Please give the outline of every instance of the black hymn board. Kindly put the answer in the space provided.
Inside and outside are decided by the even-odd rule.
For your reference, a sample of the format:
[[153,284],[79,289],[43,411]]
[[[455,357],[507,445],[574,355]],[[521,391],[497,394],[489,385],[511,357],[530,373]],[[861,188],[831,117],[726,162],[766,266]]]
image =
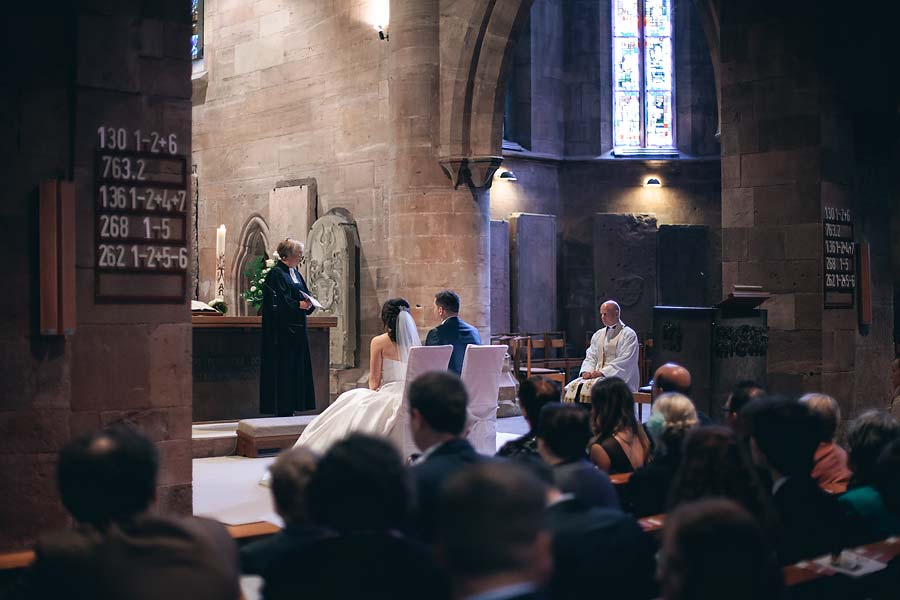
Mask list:
[[854,240],[854,229],[850,209],[825,207],[823,220],[824,238],[824,308],[853,308],[857,284],[856,267],[856,248]]
[[188,207],[188,177],[186,157],[177,154],[178,142],[176,134],[162,135],[154,131],[128,131],[124,128],[100,127],[98,131],[99,143],[95,158],[95,298],[96,302],[135,303],[186,303],[189,258]]

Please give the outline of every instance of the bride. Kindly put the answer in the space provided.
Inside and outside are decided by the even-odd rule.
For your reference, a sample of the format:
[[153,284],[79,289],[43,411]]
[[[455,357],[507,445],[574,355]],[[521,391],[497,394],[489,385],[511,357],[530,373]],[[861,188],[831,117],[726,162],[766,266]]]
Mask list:
[[421,345],[414,321],[409,311],[410,304],[404,298],[393,298],[384,303],[381,316],[386,332],[372,339],[368,388],[353,389],[342,394],[307,426],[295,445],[305,447],[322,454],[333,444],[353,432],[362,432],[390,438],[393,429],[398,420],[402,405],[403,383],[410,347]]

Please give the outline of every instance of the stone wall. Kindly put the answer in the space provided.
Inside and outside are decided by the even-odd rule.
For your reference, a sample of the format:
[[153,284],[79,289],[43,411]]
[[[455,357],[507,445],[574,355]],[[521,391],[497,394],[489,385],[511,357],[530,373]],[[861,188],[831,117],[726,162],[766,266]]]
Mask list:
[[[156,442],[162,460],[158,492],[161,509],[191,512],[191,329],[187,305],[123,305],[94,303],[94,169],[97,129],[101,125],[176,133],[180,152],[190,156],[191,134],[190,106],[189,11],[181,0],[149,3],[127,0],[118,3],[82,2],[67,11],[21,10],[6,19],[3,37],[7,56],[16,57],[0,75],[0,124],[3,134],[3,165],[6,194],[0,221],[0,247],[6,260],[5,285],[8,292],[0,299],[0,344],[4,358],[0,372],[0,466],[5,484],[0,506],[0,550],[28,546],[39,533],[64,526],[68,522],[56,492],[54,472],[58,450],[74,436],[120,421],[136,424]],[[74,181],[76,209],[76,332],[67,338],[38,336],[37,188],[40,181],[51,176]]]
[[[893,317],[889,252],[890,213],[897,210],[896,187],[886,183],[891,164],[896,164],[896,84],[889,85],[882,95],[859,95],[851,82],[880,74],[878,61],[862,64],[852,58],[865,50],[878,57],[890,44],[891,32],[876,25],[863,40],[854,33],[864,21],[863,16],[829,9],[828,3],[741,2],[722,13],[721,32],[723,287],[738,283],[762,285],[775,295],[766,305],[769,310],[769,384],[782,393],[821,390],[836,396],[848,417],[867,406],[883,406],[888,393]],[[823,266],[823,207],[849,208],[854,215],[857,239],[872,243],[874,321],[870,329],[859,328],[857,309],[825,309]]]
[[[380,299],[378,291],[389,287],[387,236],[389,224],[381,216],[388,212],[386,194],[389,145],[391,140],[388,75],[389,43],[380,41],[372,25],[371,2],[274,2],[267,0],[239,2],[221,0],[205,3],[204,77],[208,83],[205,96],[194,101],[194,156],[200,188],[199,243],[201,300],[211,296],[214,282],[215,229],[221,222],[227,226],[226,265],[233,263],[237,252],[238,236],[246,219],[256,213],[269,220],[269,193],[282,181],[313,179],[317,182],[318,217],[337,207],[348,211],[357,224],[362,248],[360,269],[361,321],[363,338],[380,333]],[[234,303],[235,281],[227,281],[227,298]],[[368,338],[360,346],[368,350]],[[303,239],[306,233],[293,233]]]
[[[556,215],[559,247],[558,260],[559,285],[557,290],[558,322],[573,343],[581,345],[585,331],[599,327],[599,316],[594,298],[592,216],[596,213],[653,213],[659,225],[704,225],[709,228],[705,296],[711,304],[722,298],[721,273],[721,190],[719,160],[713,159],[657,161],[605,159],[574,161],[564,161],[507,153],[504,165],[515,174],[517,182],[496,179],[491,190],[491,218],[507,220],[514,211]],[[659,178],[663,184],[657,190],[643,185],[651,175]]]

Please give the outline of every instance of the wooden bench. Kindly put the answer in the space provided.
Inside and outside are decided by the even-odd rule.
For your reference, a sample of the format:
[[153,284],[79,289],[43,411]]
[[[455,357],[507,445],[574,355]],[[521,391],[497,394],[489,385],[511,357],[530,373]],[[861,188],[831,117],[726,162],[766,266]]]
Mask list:
[[315,415],[304,415],[304,416],[245,419],[238,422],[237,433],[236,455],[254,458],[259,457],[261,453],[275,452],[292,447],[305,429],[313,419]]

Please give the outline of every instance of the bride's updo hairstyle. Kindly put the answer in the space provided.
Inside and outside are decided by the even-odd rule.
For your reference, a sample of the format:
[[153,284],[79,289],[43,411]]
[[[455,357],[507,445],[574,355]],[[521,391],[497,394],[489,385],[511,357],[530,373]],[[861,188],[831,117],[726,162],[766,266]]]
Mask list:
[[396,334],[397,320],[401,310],[409,310],[410,305],[406,299],[402,298],[393,298],[388,300],[383,304],[381,316],[382,321],[388,332],[389,337],[391,341],[396,342]]

